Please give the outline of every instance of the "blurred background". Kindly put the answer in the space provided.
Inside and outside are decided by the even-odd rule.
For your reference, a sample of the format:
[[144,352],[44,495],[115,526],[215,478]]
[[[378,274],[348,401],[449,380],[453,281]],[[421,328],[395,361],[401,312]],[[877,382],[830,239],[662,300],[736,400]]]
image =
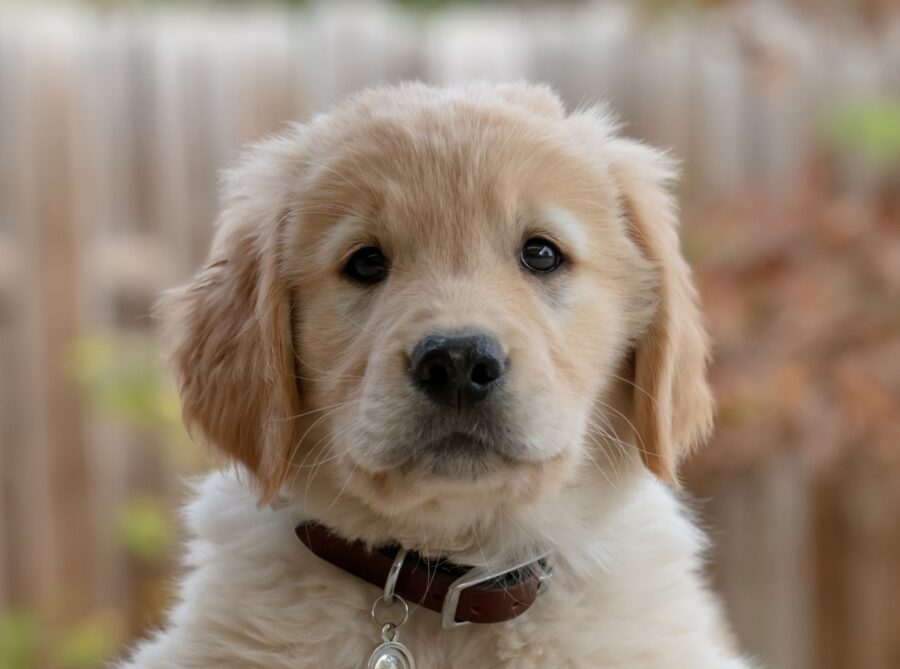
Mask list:
[[180,427],[178,402],[159,350],[150,308],[158,292],[180,281],[203,261],[216,209],[216,174],[242,144],[324,109],[345,94],[372,83],[414,78],[439,83],[479,78],[547,80],[572,105],[606,99],[623,116],[628,133],[671,149],[684,160],[682,191],[685,251],[694,265],[717,347],[713,376],[719,402],[718,430],[710,446],[687,464],[686,477],[701,519],[713,538],[711,577],[723,595],[742,645],[774,669],[897,669],[900,665],[900,7],[892,0],[548,2],[308,2],[270,3],[99,0],[0,4],[0,669],[95,669],[155,623],[171,598],[187,479],[210,465]]

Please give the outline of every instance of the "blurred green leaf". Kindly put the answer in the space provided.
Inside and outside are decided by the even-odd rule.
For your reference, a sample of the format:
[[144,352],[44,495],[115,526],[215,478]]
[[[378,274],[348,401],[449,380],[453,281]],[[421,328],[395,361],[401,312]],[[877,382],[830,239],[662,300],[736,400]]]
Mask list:
[[0,613],[0,669],[32,669],[36,664],[39,634],[36,623],[32,617],[23,612]]
[[173,530],[167,511],[167,506],[162,502],[153,498],[144,496],[131,499],[118,513],[116,531],[118,540],[129,550],[143,559],[150,561],[158,561],[166,557],[173,542]]
[[154,430],[180,426],[180,412],[177,396],[173,385],[165,374],[165,366],[157,349],[149,338],[137,336],[95,334],[80,339],[72,349],[71,366],[74,376],[86,386],[92,400],[101,410],[126,419],[145,429]]
[[830,115],[826,124],[826,132],[831,141],[840,148],[856,152],[880,166],[884,166],[900,161],[900,100],[890,99],[851,102],[836,108]]
[[94,407],[108,416],[124,421],[160,441],[170,462],[182,470],[197,471],[203,462],[201,450],[194,447],[181,421],[180,405],[175,386],[153,338],[145,335],[99,332],[84,336],[75,343],[70,351],[69,368],[71,375],[84,387],[87,398]]
[[107,658],[115,651],[120,642],[121,636],[121,625],[116,615],[109,613],[102,613],[90,617],[82,622],[62,639],[56,655],[60,666],[66,669],[99,669]]

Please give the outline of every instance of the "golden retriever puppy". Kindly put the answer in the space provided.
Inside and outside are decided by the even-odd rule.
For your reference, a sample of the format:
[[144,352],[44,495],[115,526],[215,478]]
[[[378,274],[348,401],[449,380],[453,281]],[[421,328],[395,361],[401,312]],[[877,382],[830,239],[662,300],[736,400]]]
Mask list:
[[542,86],[474,84],[447,88],[411,84],[366,91],[289,132],[253,147],[224,180],[224,207],[207,267],[164,300],[187,425],[237,465],[205,479],[189,509],[188,571],[165,629],[137,648],[125,668],[160,669],[199,667],[432,669],[493,668],[737,669],[748,666],[734,650],[720,610],[700,574],[704,541],[675,495],[678,460],[711,429],[712,403],[706,379],[708,344],[689,270],[679,251],[675,203],[666,188],[675,171],[665,154],[619,135],[603,109],[567,113],[554,93]]

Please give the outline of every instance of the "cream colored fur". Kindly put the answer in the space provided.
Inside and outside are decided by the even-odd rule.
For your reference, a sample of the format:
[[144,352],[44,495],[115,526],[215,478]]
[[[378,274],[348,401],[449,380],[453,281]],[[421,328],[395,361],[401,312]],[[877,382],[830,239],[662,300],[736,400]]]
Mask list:
[[[225,181],[223,214],[208,266],[164,302],[187,422],[197,434],[237,463],[233,472],[210,475],[186,512],[191,537],[179,601],[163,630],[134,650],[128,669],[362,667],[379,636],[368,612],[378,590],[312,556],[292,534],[295,524],[309,518],[371,545],[399,541],[409,548],[464,564],[503,564],[550,550],[554,577],[529,613],[508,623],[441,630],[438,614],[416,608],[401,633],[421,669],[503,668],[736,669],[747,666],[734,649],[719,607],[701,576],[704,541],[677,498],[677,462],[709,429],[713,409],[705,376],[708,344],[688,269],[678,249],[676,210],[666,187],[674,172],[665,155],[619,135],[606,113],[591,108],[567,115],[555,95],[543,86],[478,84],[441,90],[417,84],[363,92],[328,114],[254,148]],[[496,334],[510,361],[502,405],[495,410],[496,438],[515,455],[473,477],[445,477],[403,458],[421,448],[413,430],[424,408],[402,362],[417,340],[436,329],[474,327]],[[340,271],[349,254],[361,245],[378,245],[391,260],[391,276],[379,286],[352,285]],[[558,274],[540,278],[521,271],[516,249],[533,234],[554,238],[567,260]],[[276,511],[265,504],[279,494],[288,502]]]

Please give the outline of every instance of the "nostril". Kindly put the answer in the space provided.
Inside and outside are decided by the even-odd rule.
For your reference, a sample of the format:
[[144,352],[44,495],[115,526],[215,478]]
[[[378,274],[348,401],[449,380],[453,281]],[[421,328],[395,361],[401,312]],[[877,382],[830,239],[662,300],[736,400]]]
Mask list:
[[495,381],[498,377],[498,370],[495,365],[491,365],[487,363],[477,363],[472,369],[470,376],[471,381],[478,386],[483,386]]
[[422,379],[423,382],[434,387],[442,387],[448,384],[450,380],[450,373],[446,366],[438,362],[436,362],[427,366],[426,373]]

